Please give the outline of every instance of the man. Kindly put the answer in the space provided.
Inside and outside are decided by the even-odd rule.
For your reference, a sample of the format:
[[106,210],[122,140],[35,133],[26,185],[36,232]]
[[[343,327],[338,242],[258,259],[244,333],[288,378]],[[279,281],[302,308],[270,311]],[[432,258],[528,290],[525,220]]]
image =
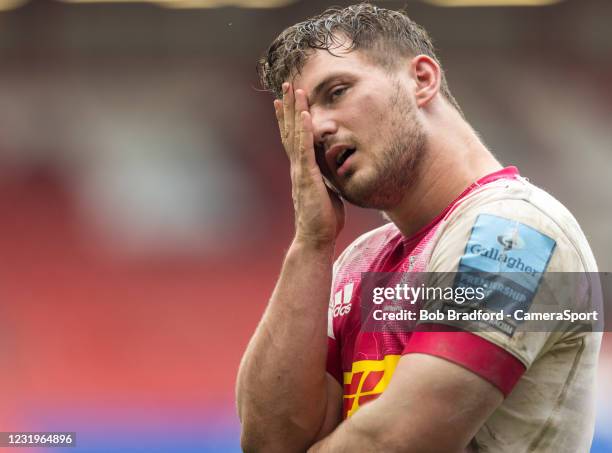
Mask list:
[[[593,432],[593,384],[601,335],[575,332],[515,332],[513,327],[471,331],[469,324],[455,323],[460,331],[375,331],[363,327],[360,292],[365,272],[445,272],[466,269],[500,273],[519,270],[535,283],[529,297],[541,298],[555,290],[538,284],[544,272],[596,272],[596,264],[585,237],[569,212],[553,198],[520,177],[515,167],[502,168],[466,121],[451,94],[427,33],[402,13],[364,4],[334,9],[285,30],[273,43],[259,65],[264,85],[276,94],[274,106],[290,167],[295,215],[295,237],[288,251],[274,293],[241,363],[237,385],[238,409],[242,424],[242,445],[246,452],[453,452],[466,450],[497,452],[547,451],[588,452]],[[335,241],[344,224],[343,201],[382,211],[391,222],[359,238],[333,263]]]

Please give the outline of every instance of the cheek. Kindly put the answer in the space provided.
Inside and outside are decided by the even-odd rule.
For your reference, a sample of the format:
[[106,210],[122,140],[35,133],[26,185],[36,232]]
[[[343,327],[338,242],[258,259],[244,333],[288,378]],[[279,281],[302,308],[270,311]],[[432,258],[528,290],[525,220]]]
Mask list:
[[366,94],[357,99],[353,106],[347,112],[347,117],[356,128],[354,132],[363,134],[365,132],[374,133],[382,127],[385,127],[388,120],[388,107],[383,106],[379,97],[374,94]]

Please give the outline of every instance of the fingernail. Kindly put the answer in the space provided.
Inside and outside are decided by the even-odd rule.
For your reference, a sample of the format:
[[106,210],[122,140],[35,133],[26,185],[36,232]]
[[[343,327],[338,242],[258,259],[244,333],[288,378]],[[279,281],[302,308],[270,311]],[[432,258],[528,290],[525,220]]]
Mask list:
[[286,93],[288,91],[289,85],[288,83],[283,83],[282,86],[283,93]]

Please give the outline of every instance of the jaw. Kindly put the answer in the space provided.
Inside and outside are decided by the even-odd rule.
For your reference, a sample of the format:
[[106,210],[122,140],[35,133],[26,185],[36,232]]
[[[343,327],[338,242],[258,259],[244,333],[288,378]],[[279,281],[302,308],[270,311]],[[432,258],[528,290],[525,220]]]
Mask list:
[[368,201],[377,189],[376,186],[376,176],[362,167],[358,171],[353,170],[345,174],[342,178],[342,183],[334,182],[335,186],[339,188],[343,198],[352,204],[362,207],[371,207]]

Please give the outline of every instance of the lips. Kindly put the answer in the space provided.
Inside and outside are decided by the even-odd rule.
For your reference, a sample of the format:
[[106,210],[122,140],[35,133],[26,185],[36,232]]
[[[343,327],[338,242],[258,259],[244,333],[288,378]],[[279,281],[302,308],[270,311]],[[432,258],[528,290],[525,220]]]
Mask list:
[[336,161],[338,167],[341,167],[343,163],[347,160],[350,155],[355,152],[355,148],[346,148],[337,156]]
[[346,144],[339,144],[333,146],[327,150],[326,155],[325,153],[327,163],[329,167],[338,171],[350,156],[356,151],[356,147]]

